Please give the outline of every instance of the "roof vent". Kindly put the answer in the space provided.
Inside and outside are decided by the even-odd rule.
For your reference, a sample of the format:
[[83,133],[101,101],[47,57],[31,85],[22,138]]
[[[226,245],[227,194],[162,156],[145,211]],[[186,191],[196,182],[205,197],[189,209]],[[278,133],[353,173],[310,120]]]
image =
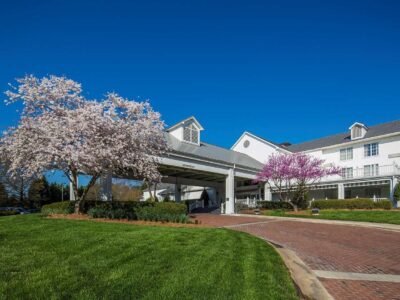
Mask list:
[[279,144],[280,146],[286,148],[292,145],[292,143],[288,142],[283,142]]

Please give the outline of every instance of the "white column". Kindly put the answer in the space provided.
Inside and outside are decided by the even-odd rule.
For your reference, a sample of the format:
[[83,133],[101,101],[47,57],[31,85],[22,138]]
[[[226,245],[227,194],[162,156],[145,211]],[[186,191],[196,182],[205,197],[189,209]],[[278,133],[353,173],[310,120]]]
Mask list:
[[175,202],[181,202],[181,184],[175,184]]
[[270,188],[268,184],[265,184],[264,187],[264,200],[267,201],[272,201],[272,193]]
[[344,185],[343,183],[339,183],[338,186],[338,199],[344,199],[345,197],[345,190]]
[[225,191],[226,203],[226,208],[225,213],[228,214],[234,214],[235,212],[235,186],[234,173],[234,169],[230,169],[228,172],[228,176],[226,178],[225,187],[226,193]]
[[112,201],[112,173],[111,171],[107,171],[101,176],[100,180],[101,184],[100,199],[102,201]]

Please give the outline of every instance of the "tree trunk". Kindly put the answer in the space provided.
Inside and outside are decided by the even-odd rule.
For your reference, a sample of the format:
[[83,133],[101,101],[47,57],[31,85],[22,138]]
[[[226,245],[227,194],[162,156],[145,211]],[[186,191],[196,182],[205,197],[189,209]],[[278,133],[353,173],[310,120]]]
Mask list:
[[75,200],[74,207],[74,212],[75,214],[79,214],[80,212],[80,206],[81,200]]

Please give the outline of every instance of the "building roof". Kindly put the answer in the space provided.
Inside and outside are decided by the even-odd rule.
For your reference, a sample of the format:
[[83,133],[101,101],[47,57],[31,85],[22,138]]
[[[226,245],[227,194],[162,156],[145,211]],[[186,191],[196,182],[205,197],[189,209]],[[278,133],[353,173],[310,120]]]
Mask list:
[[200,145],[196,145],[184,142],[179,140],[170,134],[166,132],[165,134],[167,142],[170,148],[173,153],[180,153],[184,155],[188,155],[208,160],[227,164],[231,165],[235,165],[256,170],[260,170],[263,166],[260,162],[245,154],[213,145],[204,142],[200,142]]
[[194,122],[199,129],[201,131],[205,129],[202,126],[194,116],[191,116],[171,126],[164,131],[168,131],[167,132],[171,131],[189,121],[190,121]]
[[[286,149],[292,152],[299,152],[311,150],[331,146],[338,145],[347,143],[352,141],[351,139],[350,132],[346,132],[314,140],[292,145],[287,147]],[[398,132],[400,133],[400,120],[395,121],[368,127],[368,130],[365,136],[357,141],[362,141],[362,140],[370,138]]]
[[260,136],[259,136],[247,131],[245,131],[235,143],[231,148],[231,149],[235,148],[235,147],[244,136],[247,135],[252,137],[256,139],[258,139],[271,145],[281,149],[285,151],[289,151],[285,148],[287,147],[282,146],[282,144],[279,144],[272,141],[266,139]]

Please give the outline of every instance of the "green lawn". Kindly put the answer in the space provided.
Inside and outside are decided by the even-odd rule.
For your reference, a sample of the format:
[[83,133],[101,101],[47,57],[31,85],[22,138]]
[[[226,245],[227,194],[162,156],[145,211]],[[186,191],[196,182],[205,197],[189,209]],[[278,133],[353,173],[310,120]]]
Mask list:
[[263,214],[271,216],[297,217],[304,218],[324,219],[333,220],[357,221],[368,222],[381,223],[400,224],[400,211],[396,211],[360,210],[321,210],[318,216],[311,215],[311,211],[304,211],[303,214],[293,214],[279,210],[269,210],[267,211],[263,211]]
[[28,298],[43,299],[297,299],[295,288],[283,263],[274,249],[262,240],[249,235],[224,229],[155,227],[73,220],[47,219],[37,215],[0,217],[0,299],[24,299]]

